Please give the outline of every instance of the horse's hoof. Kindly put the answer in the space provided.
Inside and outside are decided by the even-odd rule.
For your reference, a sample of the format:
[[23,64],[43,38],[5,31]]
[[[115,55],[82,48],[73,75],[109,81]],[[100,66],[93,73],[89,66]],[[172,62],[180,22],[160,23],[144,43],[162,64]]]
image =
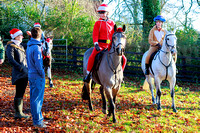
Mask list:
[[102,111],[105,115],[107,112],[107,110],[106,109],[102,109]]
[[110,111],[107,115],[109,118],[111,115]]
[[53,88],[55,86],[52,84],[50,84],[50,88]]
[[156,108],[158,109],[156,110],[160,110],[161,112],[162,108],[160,106]]
[[113,123],[117,123],[117,120],[115,119],[113,119]]
[[173,108],[173,112],[177,113],[177,109],[175,108]]
[[93,107],[91,107],[93,106],[89,107],[90,111],[93,111]]

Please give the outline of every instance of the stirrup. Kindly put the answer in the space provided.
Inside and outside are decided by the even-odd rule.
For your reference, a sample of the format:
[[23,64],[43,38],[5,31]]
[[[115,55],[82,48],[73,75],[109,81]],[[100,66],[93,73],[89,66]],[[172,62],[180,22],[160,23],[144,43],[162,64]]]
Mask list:
[[84,82],[89,83],[90,79],[90,74],[87,74],[83,79]]
[[149,69],[146,69],[145,71],[145,75],[149,75]]

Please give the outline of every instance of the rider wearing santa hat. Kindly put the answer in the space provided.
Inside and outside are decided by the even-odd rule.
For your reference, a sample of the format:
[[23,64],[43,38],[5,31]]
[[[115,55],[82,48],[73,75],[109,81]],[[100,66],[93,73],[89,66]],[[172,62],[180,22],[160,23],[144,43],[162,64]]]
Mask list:
[[[109,9],[107,4],[101,4],[98,8],[98,10],[97,11],[100,17],[98,21],[96,21],[93,30],[93,38],[94,48],[92,53],[89,58],[87,68],[87,74],[84,78],[83,81],[85,82],[89,82],[90,78],[90,74],[94,63],[95,57],[99,52],[107,48],[110,50],[111,44],[112,36],[114,32],[114,27],[115,23],[111,20],[108,17]],[[122,68],[124,71],[124,69],[126,62],[126,58],[123,54],[123,63]]]

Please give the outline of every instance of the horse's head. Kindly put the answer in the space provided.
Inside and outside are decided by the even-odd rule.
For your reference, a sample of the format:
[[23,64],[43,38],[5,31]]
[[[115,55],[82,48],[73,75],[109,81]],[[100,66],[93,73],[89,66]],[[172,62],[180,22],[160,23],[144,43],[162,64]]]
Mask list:
[[51,37],[46,37],[45,42],[44,48],[45,56],[51,55],[50,54],[53,44],[53,36],[49,36]]
[[119,56],[123,55],[125,51],[126,41],[126,37],[124,33],[124,32],[126,28],[124,24],[122,29],[121,27],[119,28],[117,28],[116,24],[114,27],[114,31],[115,31],[112,38],[112,46],[114,50],[115,51],[116,51]]
[[175,34],[176,30],[172,31],[167,31],[167,33],[165,37],[165,44],[167,49],[173,53],[177,51],[176,50],[177,38]]

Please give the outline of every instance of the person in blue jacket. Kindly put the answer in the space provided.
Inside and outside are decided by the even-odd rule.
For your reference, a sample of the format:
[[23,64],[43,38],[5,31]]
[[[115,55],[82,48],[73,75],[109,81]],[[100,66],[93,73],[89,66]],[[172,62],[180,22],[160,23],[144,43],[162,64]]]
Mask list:
[[30,39],[27,44],[27,48],[26,55],[27,53],[26,59],[27,57],[28,71],[28,78],[30,86],[30,98],[31,112],[33,121],[33,125],[36,127],[40,127],[42,128],[47,127],[44,122],[41,110],[42,108],[44,96],[45,82],[45,74],[43,64],[43,60],[41,50],[42,44],[40,40],[41,38],[42,30],[38,27],[34,27],[31,31],[31,35],[32,35],[31,39]]

